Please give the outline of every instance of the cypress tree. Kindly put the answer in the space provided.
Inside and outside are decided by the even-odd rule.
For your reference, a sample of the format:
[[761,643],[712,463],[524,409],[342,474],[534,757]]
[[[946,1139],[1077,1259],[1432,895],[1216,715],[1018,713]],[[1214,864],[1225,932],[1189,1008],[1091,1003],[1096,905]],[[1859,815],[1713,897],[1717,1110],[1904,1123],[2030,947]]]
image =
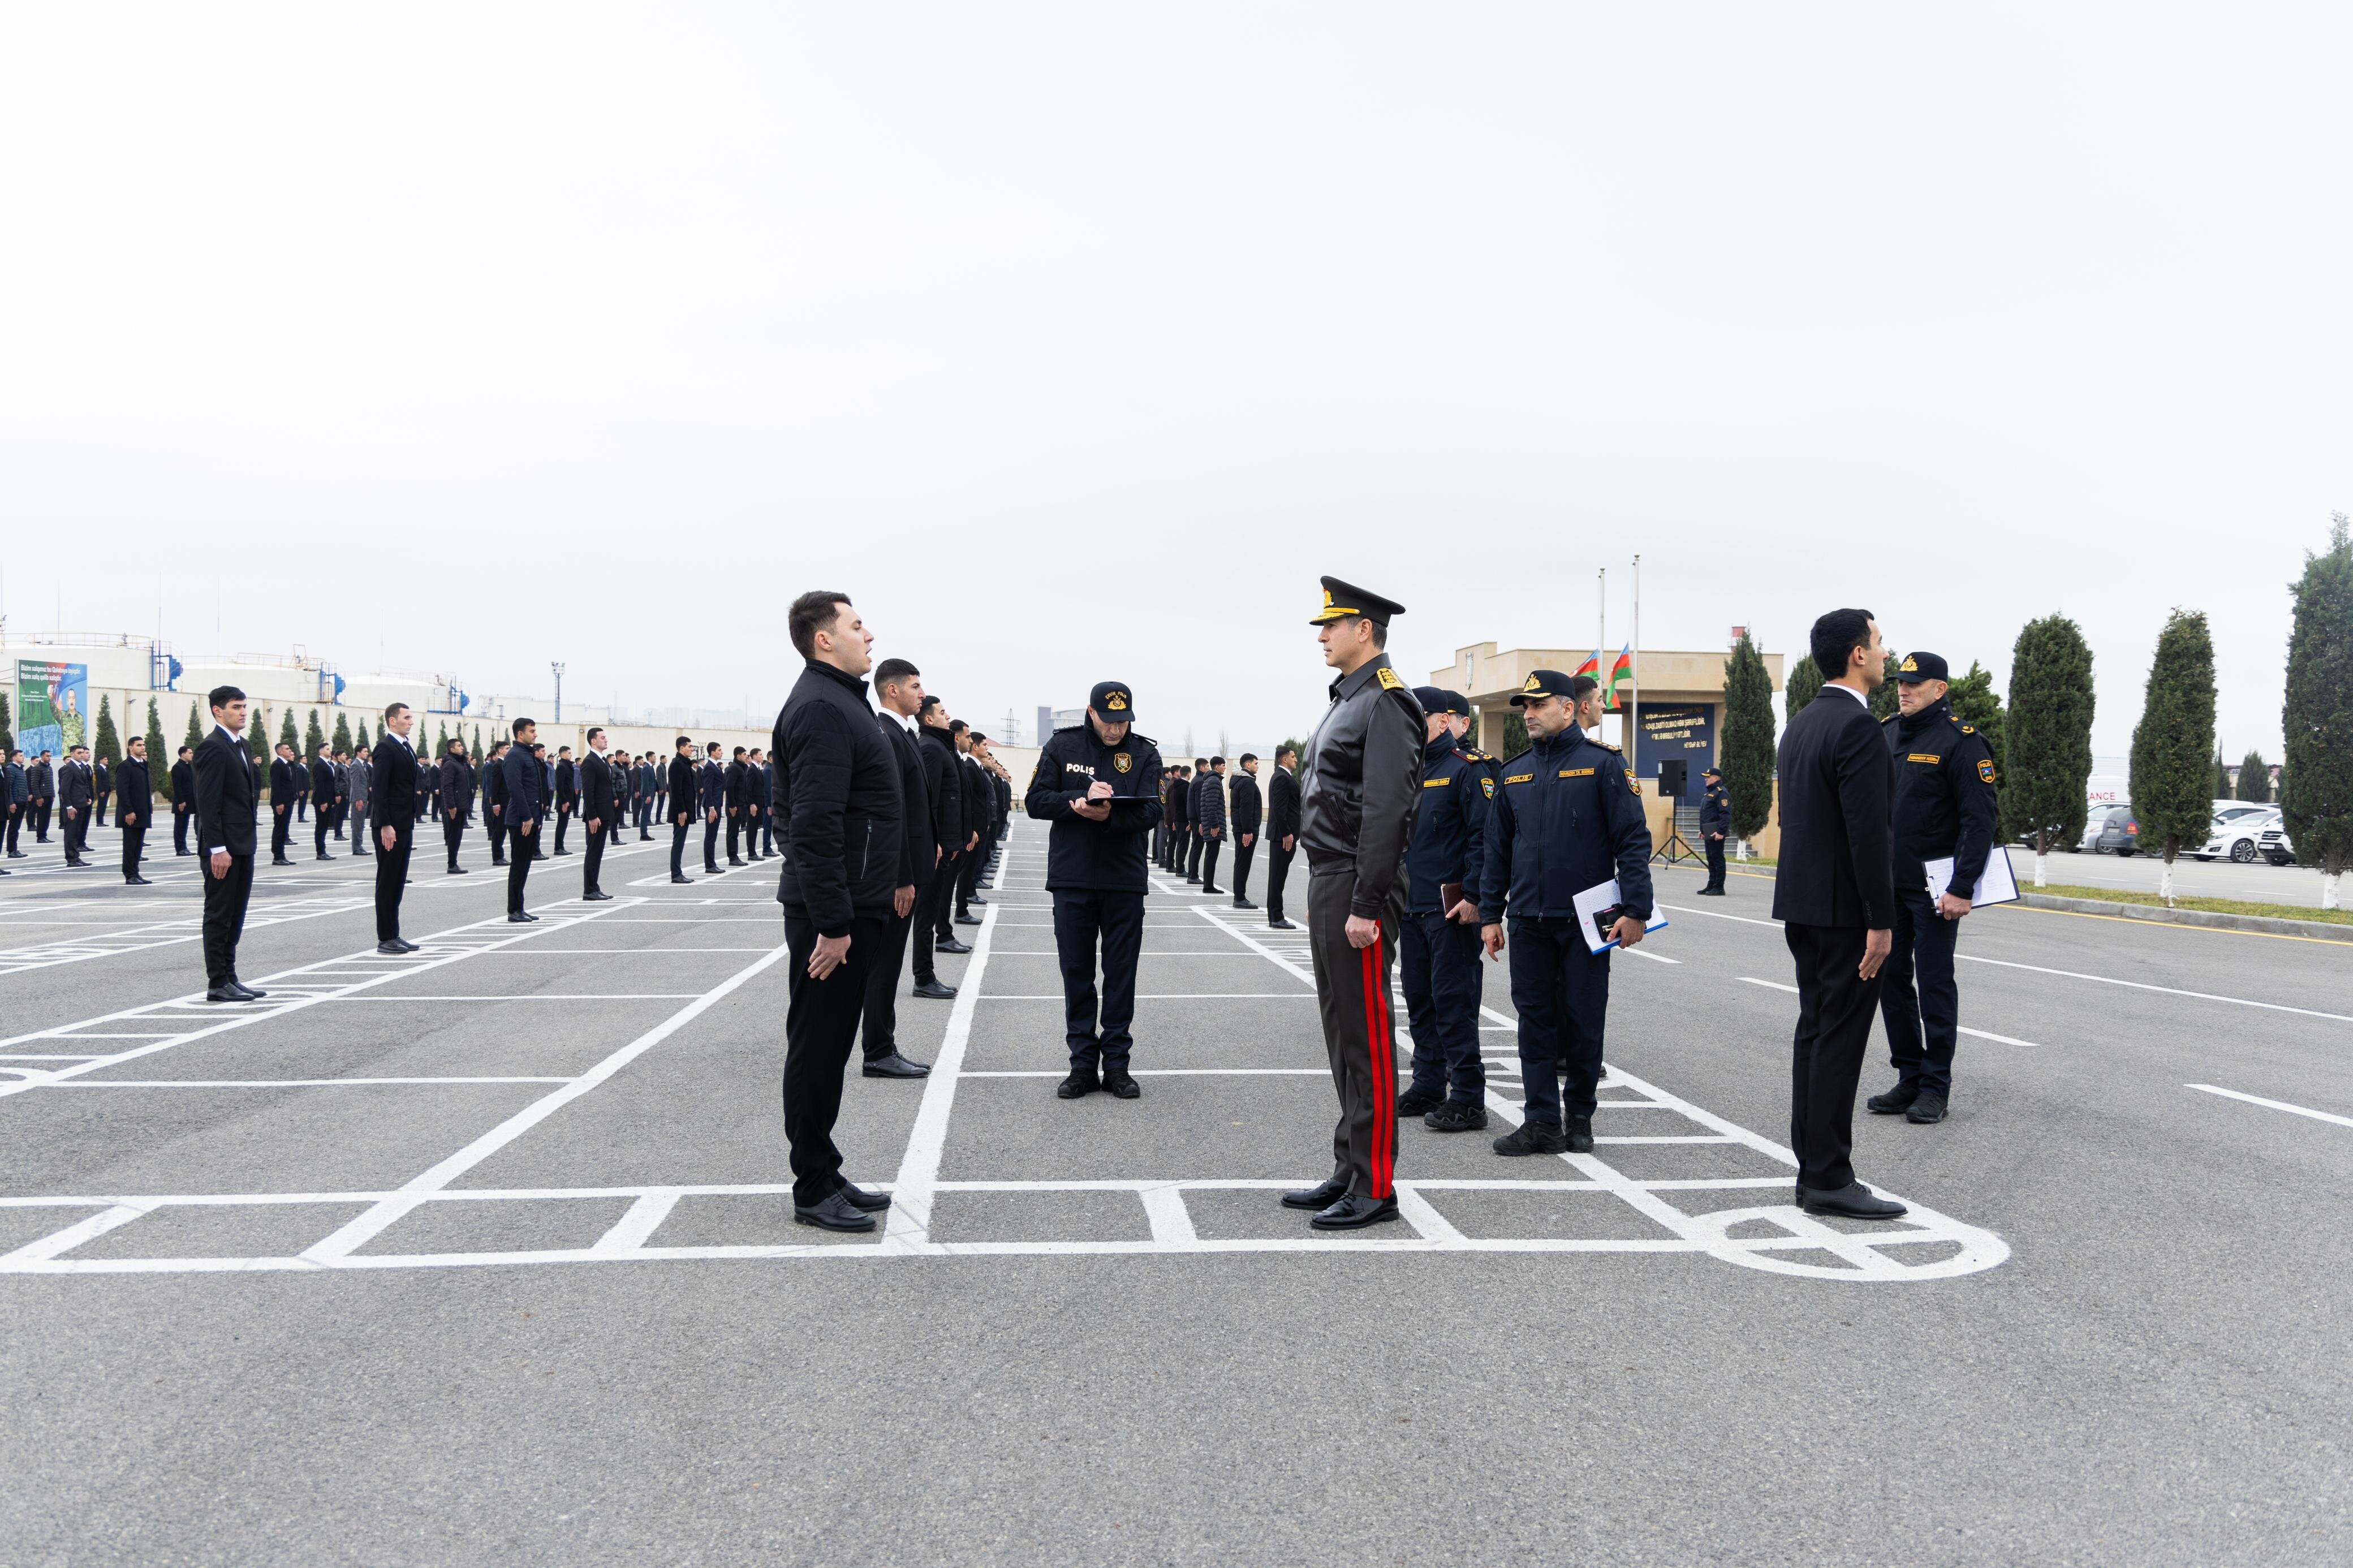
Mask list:
[[156,792],[166,799],[171,798],[170,779],[170,758],[165,751],[156,699],[151,697],[148,701],[144,733],[150,767],[151,781]]
[[353,751],[353,739],[348,713],[339,710],[332,737],[332,749],[338,753],[348,754]]
[[326,735],[322,726],[318,710],[314,707],[309,710],[305,728],[301,753],[305,760],[315,755],[319,747],[326,741]]
[[97,723],[94,751],[97,760],[106,763],[111,767],[121,761],[121,748],[111,710],[111,696],[102,693]]
[[471,745],[471,755],[478,760],[485,754],[482,734],[480,727],[478,722],[474,729]]
[[2283,713],[2285,743],[2281,784],[2284,824],[2297,860],[2323,869],[2322,908],[2337,908],[2339,879],[2353,854],[2353,542],[2346,513],[2333,516],[2329,551],[2307,557],[2303,576],[2293,588],[2294,608]]
[[183,742],[192,750],[202,742],[205,732],[200,722],[201,703],[193,700],[190,706],[188,722]]
[[1776,743],[1769,675],[1753,639],[1744,631],[1725,664],[1724,727],[1719,763],[1730,802],[1732,836],[1740,841],[1744,857],[1746,844],[1770,819]]
[[2267,803],[2271,800],[2271,783],[2267,765],[2257,750],[2250,750],[2241,763],[2234,798],[2244,802]]
[[2232,785],[2228,764],[2218,742],[2212,763],[2212,800],[2226,800],[2232,798]]
[[1999,693],[1994,689],[1990,673],[1973,660],[1968,674],[1950,683],[1947,699],[1957,719],[1974,727],[1989,744],[1999,776],[2006,771],[2006,717]]
[[1824,681],[1819,668],[1809,653],[1799,658],[1790,669],[1785,682],[1785,718],[1793,718],[1814,700]]
[[1505,716],[1503,723],[1502,744],[1495,754],[1502,758],[1511,758],[1529,749],[1530,742],[1525,721],[1516,710]]
[[434,752],[437,757],[447,753],[448,738],[446,721],[437,723],[437,734]]
[[2164,857],[2159,892],[2171,904],[2173,861],[2181,850],[2202,845],[2210,836],[2212,814],[2209,754],[2214,743],[2215,690],[2211,632],[2204,615],[2175,608],[2160,633],[2146,689],[2144,711],[2133,735],[2130,762],[2132,806],[2140,828],[2138,847],[2145,851],[2154,848]]
[[[282,721],[279,737],[280,742],[301,752],[301,737],[296,727],[293,711],[290,707],[283,711]],[[315,716],[312,726],[315,730]]]
[[372,750],[372,743],[366,721],[363,718],[359,722],[354,739],[356,752],[365,752]]
[[266,763],[269,756],[269,741],[265,710],[258,702],[248,708],[248,723],[244,735],[249,753],[257,763]]
[[2079,843],[2088,817],[2087,785],[2093,764],[2090,741],[2094,708],[2092,655],[2077,626],[2062,615],[2031,621],[2021,630],[2013,649],[2009,710],[2005,726],[2006,760],[1999,771],[2001,814],[2007,826],[2035,848],[2035,886],[2045,886],[2045,858],[2051,848]]
[[1869,707],[1874,720],[1883,721],[1898,712],[1900,705],[1899,683],[1894,679],[1900,663],[1900,655],[1890,648],[1883,667],[1883,679],[1869,693]]
[[4,692],[0,692],[0,756],[14,752],[16,746],[12,725],[12,714],[8,696]]

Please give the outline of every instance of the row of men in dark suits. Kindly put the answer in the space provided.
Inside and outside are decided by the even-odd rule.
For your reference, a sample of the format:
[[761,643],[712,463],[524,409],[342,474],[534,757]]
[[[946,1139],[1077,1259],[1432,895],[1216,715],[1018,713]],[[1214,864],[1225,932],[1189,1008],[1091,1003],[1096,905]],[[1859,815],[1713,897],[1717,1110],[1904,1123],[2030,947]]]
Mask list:
[[1263,806],[1259,780],[1261,759],[1247,752],[1239,758],[1240,773],[1229,779],[1223,756],[1198,758],[1190,768],[1178,764],[1168,769],[1162,782],[1163,814],[1155,846],[1155,859],[1161,868],[1211,895],[1226,891],[1214,885],[1220,848],[1229,837],[1234,847],[1232,904],[1236,909],[1259,909],[1248,895],[1252,862],[1262,840],[1271,847],[1267,907],[1271,928],[1296,929],[1282,914],[1283,890],[1295,849],[1300,800],[1295,748],[1280,748]]

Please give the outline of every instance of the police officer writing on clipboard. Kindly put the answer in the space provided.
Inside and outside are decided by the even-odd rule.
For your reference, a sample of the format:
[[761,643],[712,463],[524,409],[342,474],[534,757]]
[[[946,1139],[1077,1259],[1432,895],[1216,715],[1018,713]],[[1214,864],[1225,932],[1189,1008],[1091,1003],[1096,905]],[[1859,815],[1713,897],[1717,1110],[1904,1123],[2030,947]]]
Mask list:
[[[1903,1113],[1913,1124],[1934,1124],[1946,1117],[1958,1028],[1955,965],[1957,929],[1994,847],[1998,810],[1996,769],[1986,737],[1954,716],[1947,701],[1947,664],[1939,655],[1915,652],[1896,670],[1901,711],[1883,723],[1895,766],[1892,814],[1895,904],[1893,945],[1884,967],[1880,1007],[1898,1081],[1893,1089],[1867,1100],[1867,1110],[1879,1114]],[[1948,890],[1931,901],[1924,862],[1949,858],[1955,862]]]

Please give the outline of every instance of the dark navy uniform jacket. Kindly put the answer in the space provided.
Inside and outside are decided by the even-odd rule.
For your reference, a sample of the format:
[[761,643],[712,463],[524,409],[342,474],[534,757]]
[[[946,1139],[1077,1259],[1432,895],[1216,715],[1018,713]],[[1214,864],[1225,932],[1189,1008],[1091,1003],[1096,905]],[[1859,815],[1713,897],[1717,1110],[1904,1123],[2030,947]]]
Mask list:
[[1720,834],[1730,837],[1731,828],[1728,791],[1720,780],[1705,786],[1699,812],[1699,829],[1703,836]]
[[[1029,816],[1050,823],[1047,889],[1147,892],[1147,848],[1152,830],[1161,822],[1161,757],[1154,742],[1131,729],[1117,745],[1106,745],[1084,719],[1079,725],[1056,731],[1042,748],[1026,795],[1025,805]],[[1139,797],[1141,805],[1114,805],[1107,820],[1099,823],[1075,814],[1071,808],[1098,781],[1108,784],[1116,796]]]
[[509,749],[500,764],[501,823],[508,829],[518,829],[525,824],[537,822],[543,814],[543,773],[542,763],[524,747],[518,743]]
[[1482,923],[1498,923],[1504,913],[1522,918],[1575,918],[1574,895],[1616,877],[1624,910],[1646,920],[1653,906],[1648,863],[1651,842],[1631,772],[1619,751],[1590,740],[1573,727],[1494,766],[1499,786],[1485,828],[1485,865],[1479,889]]
[[1457,748],[1454,738],[1442,734],[1426,747],[1420,802],[1406,858],[1408,879],[1407,913],[1441,913],[1440,889],[1446,883],[1462,883],[1462,897],[1476,906],[1480,900],[1480,882],[1484,868],[1483,831],[1495,786],[1490,758]]
[[1900,895],[1924,889],[1924,860],[1948,858],[1956,859],[1952,887],[1958,896],[1968,896],[1980,878],[1995,840],[1998,814],[1997,772],[1985,736],[1953,716],[1947,701],[1942,700],[1913,715],[1895,715],[1882,723],[1894,765],[1892,818],[1895,885]]

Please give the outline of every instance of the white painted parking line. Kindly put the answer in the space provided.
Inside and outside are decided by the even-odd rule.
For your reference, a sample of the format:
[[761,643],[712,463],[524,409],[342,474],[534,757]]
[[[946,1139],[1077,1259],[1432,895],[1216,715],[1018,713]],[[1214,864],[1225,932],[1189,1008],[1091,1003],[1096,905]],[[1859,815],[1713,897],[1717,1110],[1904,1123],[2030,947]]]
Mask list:
[[564,1084],[572,1080],[562,1077],[417,1077],[410,1078],[364,1078],[243,1080],[117,1079],[77,1079],[49,1085],[59,1089],[245,1089],[396,1086],[539,1084]]
[[[1314,992],[1293,993],[1240,993],[1137,994],[1136,1000],[1182,1001],[1187,1000],[1213,1000],[1314,999]],[[990,1001],[1050,1001],[1059,1003],[1064,1000],[1062,993],[1048,994],[992,994],[979,999]]]
[[[1957,1026],[1957,1033],[1997,1043],[2029,1048],[2040,1048],[2036,1043],[1974,1028]],[[1800,994],[1798,987],[1791,984],[1746,976],[1737,976],[1741,982],[1793,994]]]
[[[1324,1068],[1134,1068],[1131,1075],[1136,1077],[1166,1077],[1296,1076],[1330,1079],[1330,1069]],[[1064,1069],[1007,1069],[976,1070],[967,1069],[959,1074],[964,1079],[1060,1079],[1066,1076]]]
[[1988,958],[1966,953],[1956,953],[1956,957],[1965,961],[2066,978],[2204,1001],[2210,1001],[2327,1020],[2353,1023],[2353,1015],[2343,1015],[2247,998],[2194,991],[2118,978]]
[[2353,1128],[2353,1118],[2312,1109],[2207,1084],[2185,1084],[2186,1088],[2325,1122]]

